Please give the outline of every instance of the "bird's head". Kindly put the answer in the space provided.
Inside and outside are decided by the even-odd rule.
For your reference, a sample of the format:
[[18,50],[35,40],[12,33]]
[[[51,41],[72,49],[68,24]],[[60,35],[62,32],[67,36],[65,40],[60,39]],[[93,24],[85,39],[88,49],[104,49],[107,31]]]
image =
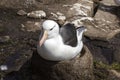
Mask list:
[[41,40],[39,42],[40,46],[43,44],[46,39],[48,39],[56,37],[59,33],[59,26],[55,21],[51,20],[47,20],[45,21],[44,21],[42,25],[43,33]]

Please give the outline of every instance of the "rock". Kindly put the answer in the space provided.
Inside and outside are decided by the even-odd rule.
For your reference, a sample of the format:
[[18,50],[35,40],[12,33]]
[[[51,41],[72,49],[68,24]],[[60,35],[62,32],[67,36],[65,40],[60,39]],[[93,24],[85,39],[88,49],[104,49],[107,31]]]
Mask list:
[[42,18],[46,17],[46,13],[44,11],[40,10],[36,11],[33,11],[27,14],[28,17],[35,18]]
[[86,20],[81,21],[80,17],[78,23],[84,25],[87,27],[87,32],[85,32],[85,35],[89,38],[88,42],[86,42],[90,48],[91,51],[93,55],[95,61],[101,61],[107,64],[110,64],[114,62],[115,61],[119,62],[119,57],[116,56],[119,56],[119,51],[118,49],[120,48],[119,46],[120,42],[119,44],[120,37],[116,38],[115,37],[120,33],[119,20],[119,19],[117,11],[118,10],[120,9],[117,7],[112,7],[113,4],[114,6],[114,2],[111,0],[110,1],[109,3],[108,0],[102,0],[104,1],[100,2],[104,4],[100,5],[97,11],[97,12],[94,17],[93,20],[88,19]]
[[35,0],[37,1],[44,4],[48,4],[52,5],[53,4],[62,4],[60,3],[64,4],[69,3],[73,3],[77,1],[78,0],[70,0],[72,1],[64,0],[65,1],[59,0],[51,0],[53,1],[49,0],[42,0],[44,1],[40,0]]
[[103,0],[93,0],[93,2],[98,3]]
[[0,67],[0,71],[4,71],[8,70],[8,67],[5,65],[1,65]]
[[100,1],[103,1],[101,0],[93,0],[94,4],[93,5],[93,16],[91,17],[94,17],[99,7],[100,3]]
[[92,40],[88,42],[86,42],[86,44],[89,48],[94,58],[94,61],[102,62],[106,64],[112,64],[114,62],[113,58],[115,57],[113,56],[114,54],[115,49],[113,48],[113,44],[110,44],[109,42],[98,40]]
[[9,41],[10,40],[10,36],[0,36],[0,43],[4,43]]
[[102,0],[101,3],[103,3],[104,5],[113,6],[111,5],[116,5],[114,1],[115,0]]
[[118,71],[114,70],[109,70],[109,74],[107,80],[120,80],[120,73]]
[[52,14],[51,19],[56,20],[57,20],[59,24],[63,25],[64,24],[66,20],[66,16],[62,13],[59,12],[55,13],[53,13],[52,11],[51,16]]
[[114,0],[116,4],[120,6],[120,0]]
[[28,13],[23,10],[19,10],[17,13],[18,15],[22,16],[27,14]]
[[[28,47],[24,45],[25,46],[21,45],[22,46],[18,45],[14,47],[12,46],[13,47],[4,48],[4,53],[3,51],[1,55],[0,53],[0,73],[1,75],[5,75],[11,72],[15,71],[19,71],[23,64],[31,58],[33,52],[31,50],[27,49]],[[9,52],[10,53],[7,52],[8,50]]]
[[[88,29],[86,33],[85,34],[86,36],[92,39],[106,40],[104,41],[106,41],[112,38],[117,34],[120,32],[119,24],[119,20],[116,16],[116,15],[110,13],[105,11],[103,11],[99,9],[96,14],[94,18],[92,19],[94,20],[86,19],[88,20],[83,20],[82,23],[80,24],[84,24],[87,28]],[[80,19],[79,22],[81,22],[80,20],[82,19]]]
[[61,23],[64,23],[66,19],[66,16],[62,13],[58,12],[56,13],[58,17],[58,21]]
[[64,16],[60,16],[58,17],[58,21],[60,24],[64,24],[66,19],[66,17]]
[[90,17],[74,17],[72,21],[71,19],[70,22],[74,24],[76,27],[85,26],[86,26],[84,22],[86,21],[90,21],[90,22],[94,21],[94,19]]
[[[46,80],[82,80],[80,79],[85,80],[93,80],[94,76],[93,75],[93,59],[91,54],[89,50],[86,46],[84,46],[81,56],[78,55],[77,57],[71,60],[62,61],[58,62],[47,61],[41,58],[40,57],[39,55],[35,53],[33,56],[32,62],[32,66],[34,74],[37,74],[38,76],[37,75],[37,79],[39,75],[39,78],[39,79]],[[34,77],[35,79],[35,76]]]
[[[86,24],[85,24],[88,30],[85,34],[86,36],[92,39],[96,39],[101,40],[108,41],[108,40],[113,38],[114,36],[120,32],[120,30],[119,26],[117,22],[113,23],[115,22],[111,22],[104,20],[96,20],[94,21],[89,23],[88,21],[88,24],[86,20]],[[90,24],[92,25],[89,25]]]
[[120,57],[119,58],[120,53],[119,53],[120,49],[119,51],[120,47],[119,45],[120,45],[119,39],[120,41],[120,36],[119,38],[120,34],[117,34],[116,36],[111,39],[107,41],[93,39],[93,40],[87,38],[88,42],[87,40],[86,43],[90,50],[93,55],[95,61],[102,61],[102,62],[107,64],[111,64],[115,62],[118,62],[119,64],[120,61],[119,59]]
[[27,30],[25,31],[32,32],[36,32],[36,31],[41,29],[41,22],[36,22],[28,21],[23,24],[21,24],[21,28],[22,26],[21,30],[23,31]]
[[93,2],[91,0],[87,1],[79,0],[79,2],[72,5],[72,7],[68,10],[67,15],[67,17],[80,16],[84,16],[82,17],[87,16],[92,16],[93,12]]

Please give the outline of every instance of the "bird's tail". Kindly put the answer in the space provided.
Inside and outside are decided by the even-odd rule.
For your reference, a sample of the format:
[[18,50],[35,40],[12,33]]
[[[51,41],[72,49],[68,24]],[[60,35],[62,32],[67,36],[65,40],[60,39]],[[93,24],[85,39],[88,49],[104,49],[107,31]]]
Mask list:
[[78,44],[82,39],[83,32],[87,31],[86,27],[82,26],[77,28],[77,32]]

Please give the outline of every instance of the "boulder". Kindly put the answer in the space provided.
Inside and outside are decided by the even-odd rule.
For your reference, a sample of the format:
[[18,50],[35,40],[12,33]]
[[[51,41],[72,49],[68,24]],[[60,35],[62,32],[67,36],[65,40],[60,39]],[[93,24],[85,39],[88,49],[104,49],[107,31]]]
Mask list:
[[114,1],[115,0],[102,0],[101,3],[103,3],[103,4],[111,6],[116,5]]
[[120,33],[119,22],[119,21],[118,17],[114,14],[110,13],[111,12],[101,10],[99,9],[96,14],[93,21],[84,21],[85,24],[88,29],[88,31],[84,34],[88,37],[94,39],[105,40],[106,41],[112,38],[119,33]]
[[[119,36],[120,31],[119,18],[119,7],[117,7],[114,5],[114,1],[113,0],[107,1],[109,0],[104,0],[100,2],[103,4],[100,4],[100,5],[97,12],[94,17],[94,20],[92,21],[88,20],[90,21],[85,21],[87,25],[88,31],[84,34],[92,40],[90,45],[94,45],[92,46],[91,47],[91,51],[94,55],[94,59],[98,61],[100,61],[100,60],[104,62],[105,63],[111,63],[115,61],[119,62],[119,57],[116,56],[119,56],[119,48],[120,48],[119,46],[120,42],[119,44],[120,37],[116,37],[117,34]],[[99,57],[98,59],[98,56],[99,55],[102,55],[100,56]],[[88,25],[92,24],[91,25],[91,26]],[[101,54],[98,54],[99,52]],[[96,49],[97,46],[97,51]],[[88,45],[89,47],[89,44]]]
[[[111,62],[118,61],[119,63],[119,57],[117,57],[115,56],[119,56],[119,51],[118,49],[120,48],[119,46],[120,42],[119,44],[120,37],[116,37],[117,34],[118,36],[120,32],[119,17],[119,10],[120,8],[116,6],[113,4],[111,3],[115,1],[112,1],[108,2],[108,0],[105,0],[105,3],[104,0],[102,1],[101,1],[98,9],[94,17],[86,16],[77,16],[73,18],[72,16],[72,19],[70,21],[76,25],[77,27],[81,26],[85,26],[87,29],[88,30],[84,33],[87,38],[86,37],[86,42],[85,42],[90,49],[91,53],[92,52],[94,59],[94,60],[101,61],[108,64],[113,63]],[[110,3],[111,5],[107,5],[107,2]]]
[[119,72],[115,70],[109,70],[109,74],[107,79],[105,80],[119,80],[120,78],[120,72]]
[[91,0],[86,1],[82,0],[79,0],[71,6],[67,13],[67,17],[71,17],[69,18],[76,16],[83,16],[81,17],[88,16],[92,16],[93,14],[93,1]]
[[84,46],[83,51],[82,50],[81,55],[79,55],[75,58],[71,60],[62,61],[58,62],[47,61],[43,59],[36,53],[34,53],[32,60],[32,67],[34,74],[37,74],[37,76],[33,76],[33,78],[36,80],[39,76],[39,79],[46,80],[93,80],[94,76],[93,75],[93,59],[91,54],[89,50],[86,46]]

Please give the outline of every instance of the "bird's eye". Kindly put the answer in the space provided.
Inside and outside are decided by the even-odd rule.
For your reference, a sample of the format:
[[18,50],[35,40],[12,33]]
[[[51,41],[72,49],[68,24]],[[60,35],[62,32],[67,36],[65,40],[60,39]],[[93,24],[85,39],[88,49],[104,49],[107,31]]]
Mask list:
[[53,28],[56,26],[54,24],[54,27],[50,29],[50,31],[54,29]]
[[50,31],[53,30],[54,27],[50,29]]

